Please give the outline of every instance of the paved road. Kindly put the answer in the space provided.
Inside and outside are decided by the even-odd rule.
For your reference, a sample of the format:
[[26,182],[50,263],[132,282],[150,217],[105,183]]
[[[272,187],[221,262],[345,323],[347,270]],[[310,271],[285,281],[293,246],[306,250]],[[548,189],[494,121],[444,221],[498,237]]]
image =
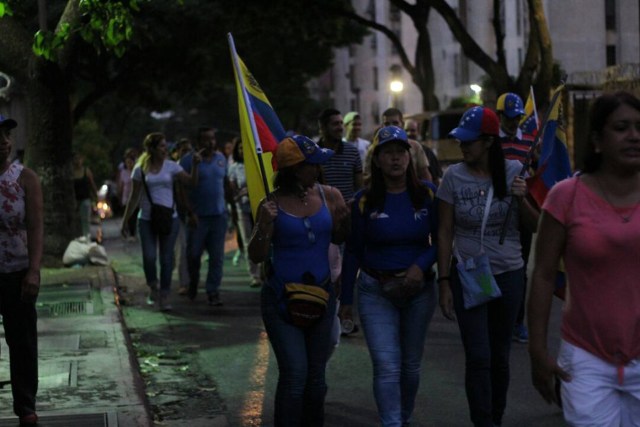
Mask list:
[[[186,364],[180,382],[197,382],[190,388],[200,392],[190,398],[172,396],[177,405],[167,405],[167,391],[162,389],[163,381],[149,377],[150,402],[163,418],[163,425],[180,426],[212,425],[212,419],[216,419],[216,425],[245,426],[271,426],[273,398],[277,376],[277,366],[262,325],[259,309],[259,291],[248,287],[249,280],[244,267],[231,265],[231,253],[227,254],[222,292],[224,307],[208,308],[202,295],[193,303],[177,295],[173,297],[174,311],[169,314],[160,314],[142,305],[144,282],[141,270],[139,244],[123,243],[117,236],[117,221],[105,222],[105,245],[121,278],[121,285],[128,287],[129,304],[124,306],[126,324],[133,332],[132,337],[137,348],[164,349]],[[412,426],[452,427],[470,425],[464,390],[464,357],[457,326],[436,313],[431,324],[426,343],[421,384]],[[371,384],[372,375],[370,360],[362,333],[342,340],[329,363],[327,374],[329,389],[326,402],[326,425],[355,427],[379,425]],[[504,426],[565,426],[559,410],[544,403],[530,384],[526,345],[514,343],[512,354],[512,380]],[[555,305],[552,316],[552,348],[557,347],[560,305]],[[192,405],[186,413],[175,408],[182,405]],[[142,354],[139,359],[144,370],[147,355]],[[177,379],[164,379],[166,385]],[[165,400],[157,398],[165,393]]]

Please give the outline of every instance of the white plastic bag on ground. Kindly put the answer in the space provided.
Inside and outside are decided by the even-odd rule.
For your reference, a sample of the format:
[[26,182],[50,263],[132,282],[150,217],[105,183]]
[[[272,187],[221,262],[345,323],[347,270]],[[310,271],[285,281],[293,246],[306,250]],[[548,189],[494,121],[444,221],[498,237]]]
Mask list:
[[63,258],[63,264],[68,267],[76,265],[84,265],[88,263],[105,266],[109,264],[109,259],[104,247],[95,242],[91,242],[85,237],[80,237],[71,241],[65,251]]

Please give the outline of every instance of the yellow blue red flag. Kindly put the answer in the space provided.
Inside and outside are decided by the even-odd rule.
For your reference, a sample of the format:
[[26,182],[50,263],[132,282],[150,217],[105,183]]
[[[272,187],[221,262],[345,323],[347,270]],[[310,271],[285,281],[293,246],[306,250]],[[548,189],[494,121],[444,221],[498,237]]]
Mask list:
[[285,131],[270,103],[260,86],[236,52],[232,35],[228,33],[228,38],[234,70],[238,99],[239,117],[245,169],[250,202],[254,218],[260,201],[272,190],[273,166],[271,161],[279,143],[285,136]]
[[549,190],[558,182],[571,176],[572,174],[568,151],[566,143],[566,133],[561,121],[561,92],[565,86],[560,86],[554,92],[547,121],[544,125],[537,168],[534,176],[528,180],[529,188],[529,192],[538,205],[541,206]]
[[536,135],[538,128],[538,117],[534,94],[533,87],[530,87],[530,92],[525,104],[525,114],[522,118],[519,125],[523,132],[532,135]]

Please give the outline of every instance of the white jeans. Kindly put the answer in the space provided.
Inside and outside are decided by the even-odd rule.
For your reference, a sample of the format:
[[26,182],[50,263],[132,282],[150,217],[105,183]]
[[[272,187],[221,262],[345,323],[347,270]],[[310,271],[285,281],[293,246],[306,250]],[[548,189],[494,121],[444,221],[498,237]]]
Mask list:
[[562,340],[557,362],[561,368],[571,375],[573,381],[567,382],[562,382],[561,393],[565,420],[570,426],[591,427],[623,427],[640,426],[640,360],[636,359],[622,368],[617,367],[582,349]]

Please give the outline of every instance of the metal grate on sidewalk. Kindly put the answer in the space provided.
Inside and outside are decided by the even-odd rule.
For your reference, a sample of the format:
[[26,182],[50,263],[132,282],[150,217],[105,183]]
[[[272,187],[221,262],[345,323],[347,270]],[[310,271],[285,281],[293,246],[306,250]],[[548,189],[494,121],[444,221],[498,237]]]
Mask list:
[[[117,413],[113,412],[105,412],[107,413],[87,414],[76,414],[49,416],[42,416],[39,418],[38,427],[118,427]],[[16,427],[17,423],[17,418],[12,418],[0,419],[0,427]]]
[[102,302],[98,291],[93,290],[89,281],[82,281],[84,282],[59,283],[42,286],[37,304],[38,315],[42,317],[55,317],[91,314],[95,314],[100,311],[101,304]]

